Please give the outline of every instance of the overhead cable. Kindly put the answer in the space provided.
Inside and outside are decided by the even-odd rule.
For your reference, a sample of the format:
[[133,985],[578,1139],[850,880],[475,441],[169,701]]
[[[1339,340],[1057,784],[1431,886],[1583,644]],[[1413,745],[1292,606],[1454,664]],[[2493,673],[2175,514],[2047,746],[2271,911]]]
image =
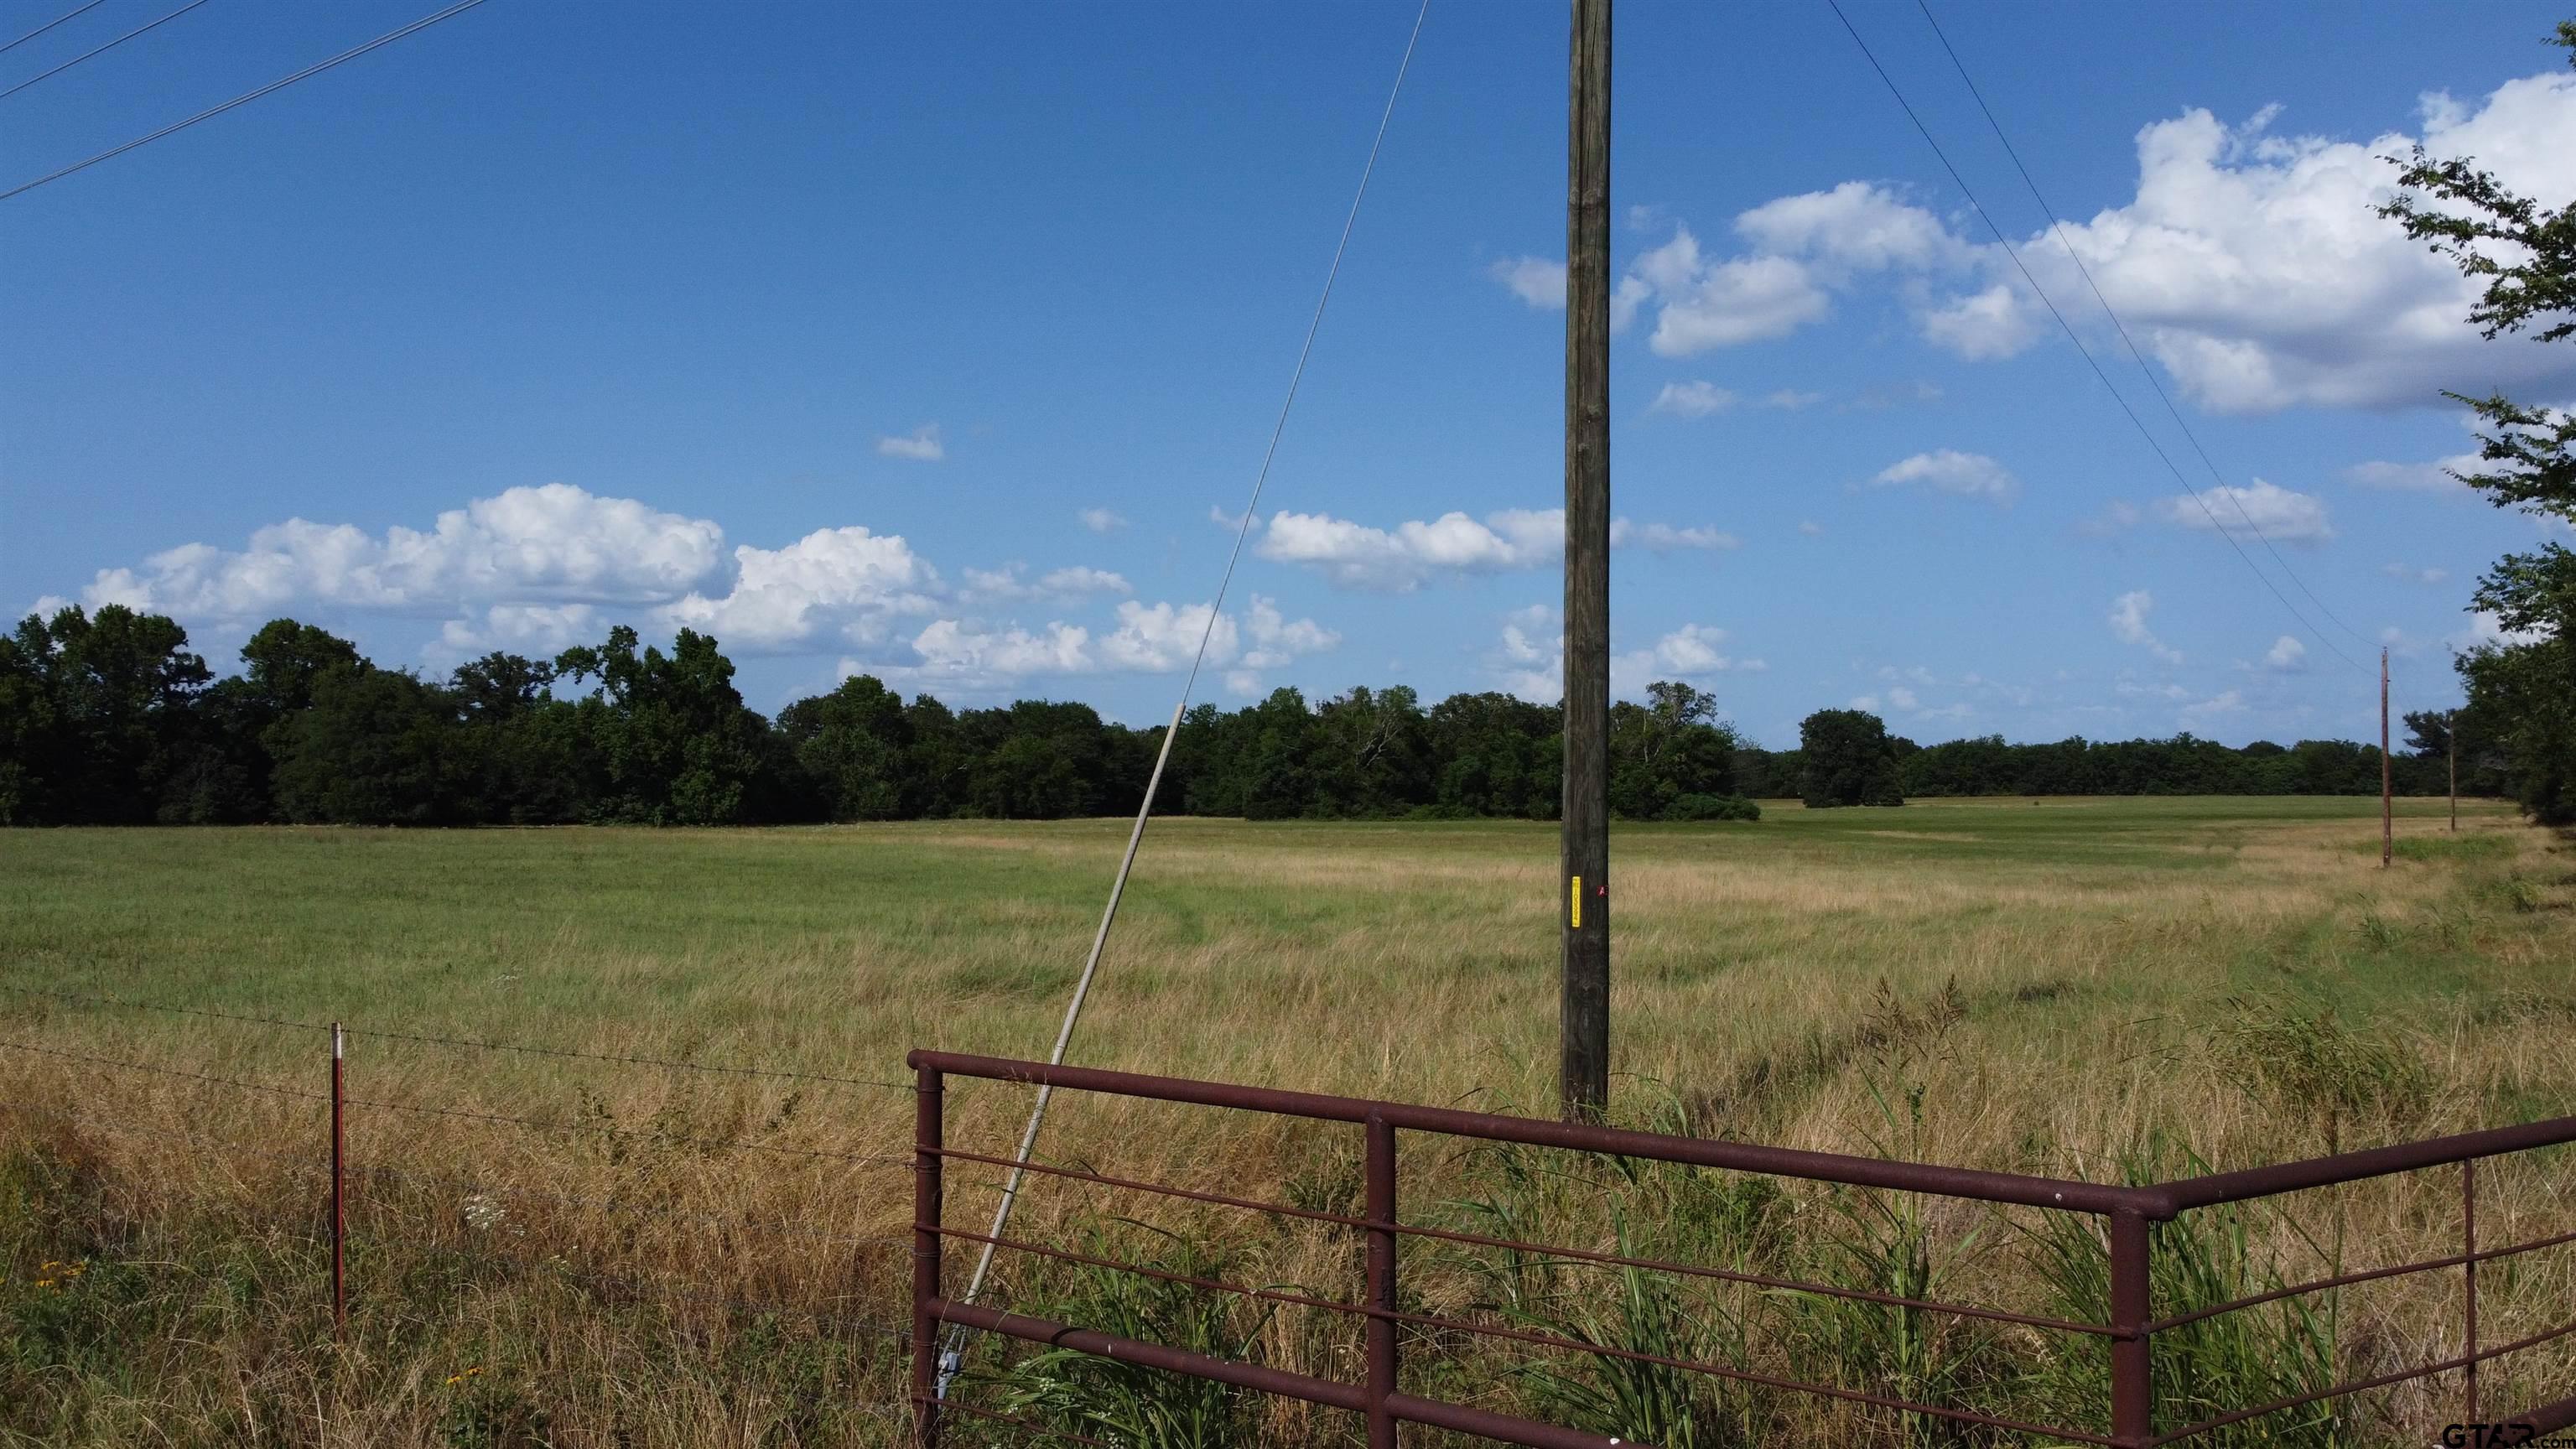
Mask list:
[[72,10],[0,46],[0,54],[11,50],[96,7],[104,0],[88,0]]
[[205,4],[209,0],[191,0],[187,4],[133,29],[0,92],[0,99],[4,99],[80,64],[160,26]]
[[2345,652],[2297,608],[2244,549],[2197,488],[2186,477],[2083,342],[2061,310],[2051,300],[1993,216],[1981,204],[1954,163],[1836,0],[1825,0],[1911,122],[1937,156],[1946,171],[2026,282],[2165,468],[2184,489],[2239,558],[2294,619],[2331,652],[2355,670],[2367,674],[2371,672]]
[[10,199],[205,121],[479,6],[485,0],[460,0],[452,5],[287,76],[191,116],[0,193],[0,202]]
[[[1239,518],[1228,559],[1202,629],[1202,635],[1160,747],[1092,945],[1048,1059],[1050,1065],[1062,1064],[1094,980],[1184,715],[1207,654],[1226,594],[1237,568],[1345,256],[1431,1],[1422,0],[1380,119],[1247,502]],[[1051,1101],[1052,1085],[1041,1085],[987,1237],[1000,1238],[1006,1227]],[[941,1353],[937,1386],[942,1399],[961,1365],[965,1329],[953,1328]],[[990,1272],[996,1246],[986,1241],[961,1301],[974,1304]]]
[[1928,0],[1917,0],[1918,6],[2033,197],[2049,221],[2053,232],[2116,330],[2125,347],[2213,479],[2221,487],[2250,531],[2262,542],[2280,568],[2328,620],[2368,648],[2378,644],[2343,621],[2306,583],[2247,511],[2241,494],[2230,486],[2160,380],[2068,236],[2060,216],[2045,198],[2012,142],[1929,7]]

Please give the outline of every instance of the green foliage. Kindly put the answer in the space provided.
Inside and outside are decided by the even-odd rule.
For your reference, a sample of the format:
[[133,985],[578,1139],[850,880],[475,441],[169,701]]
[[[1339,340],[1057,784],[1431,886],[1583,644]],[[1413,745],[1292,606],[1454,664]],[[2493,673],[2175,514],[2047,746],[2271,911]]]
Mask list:
[[[2006,1347],[1990,1322],[1908,1306],[1811,1292],[1784,1293],[1799,1351],[1819,1379],[1938,1407],[1959,1408],[2007,1374]],[[1828,1188],[1822,1240],[1808,1271],[1830,1287],[1920,1301],[1963,1301],[1959,1283],[1976,1275],[1998,1242],[1992,1213],[1963,1202],[1943,1204],[1970,1217],[1944,1222],[1926,1194],[1837,1186]],[[1874,1117],[1861,1133],[1875,1156],[1927,1162],[1927,1068],[1946,1054],[1950,1035],[1967,1017],[1967,1003],[1954,979],[1922,1004],[1907,1002],[1883,979],[1856,1036],[1865,1060],[1861,1083]],[[1907,1411],[1897,1417],[1902,1443],[1908,1446],[1982,1442],[1976,1430],[1940,1416]]]
[[1800,725],[1800,796],[1810,809],[1865,805],[1891,806],[1904,804],[1896,748],[1877,715],[1854,709],[1825,709],[1810,715]]
[[[1742,1363],[1744,1346],[1733,1322],[1720,1312],[1689,1302],[1670,1275],[1623,1267],[1569,1265],[1564,1284],[1543,1295],[1526,1295],[1506,1313],[1519,1326],[1600,1349],[1573,1367],[1549,1355],[1516,1361],[1511,1372],[1542,1420],[1628,1442],[1689,1449],[1756,1443],[1728,1410],[1715,1376],[1627,1355],[1645,1355],[1687,1362]],[[1614,1225],[1614,1249],[1623,1256],[1636,1253],[1624,1213]]]
[[[1761,1443],[1770,1407],[1759,1390],[1641,1356],[1743,1368],[1749,1361],[1751,1324],[1709,1283],[1668,1274],[1499,1248],[1475,1250],[1464,1265],[1483,1286],[1484,1307],[1518,1328],[1586,1345],[1595,1351],[1574,1358],[1546,1352],[1513,1361],[1510,1376],[1538,1418],[1622,1441],[1697,1449]],[[1788,1206],[1774,1181],[1607,1154],[1563,1154],[1505,1145],[1478,1153],[1472,1177],[1480,1191],[1452,1205],[1479,1234],[1524,1242],[1569,1242],[1596,1235],[1603,1215],[1612,1251],[1621,1256],[1753,1268],[1777,1247]],[[1657,1127],[1679,1127],[1679,1105],[1665,1101]]]
[[[908,702],[869,675],[789,705],[773,724],[746,707],[716,640],[683,629],[667,652],[624,627],[548,662],[497,651],[460,665],[444,681],[369,663],[350,642],[291,619],[270,621],[242,648],[242,673],[215,681],[172,620],[113,607],[28,619],[0,643],[0,824],[292,822],[377,825],[710,824],[1125,815],[1139,803],[1161,742],[1159,731],[1125,728],[1080,703],[1029,701],[960,712],[925,694]],[[1678,822],[1759,821],[1751,796],[1809,793],[1811,803],[1900,803],[1904,795],[2027,793],[2365,793],[2376,789],[2376,751],[2336,741],[2232,750],[2202,739],[2013,746],[1991,737],[1917,749],[1862,713],[1826,710],[1806,724],[1821,749],[1774,753],[1749,746],[1720,715],[1716,699],[1684,683],[1656,681],[1644,701],[1613,705],[1610,743],[1611,805],[1619,819]],[[1158,802],[1165,812],[1257,819],[1554,819],[1561,804],[1561,710],[1503,694],[1460,694],[1425,709],[1411,688],[1358,688],[1315,704],[1291,688],[1231,713],[1203,704],[1183,717]],[[2400,789],[2440,791],[2446,722],[2413,720],[2418,752],[2401,760]],[[2513,730],[2468,710],[2460,729],[2483,741],[2463,782],[2499,781]],[[2525,710],[2520,730],[2576,730],[2576,724]]]
[[[2486,722],[2484,737],[2503,755],[2518,800],[2533,819],[2552,824],[2576,823],[2576,554],[2553,542],[2532,553],[2506,555],[2482,580],[2472,602],[2509,633],[2503,640],[2465,652],[2458,661],[2473,713]],[[2576,338],[2576,204],[2552,208],[2508,190],[2470,158],[2432,158],[2418,145],[2408,158],[2386,158],[2400,167],[2398,195],[2378,211],[2484,287],[2467,316],[2490,338],[2531,330],[2534,341],[2551,345]],[[2497,393],[2482,397],[2446,392],[2483,420],[2479,471],[2454,475],[2506,506],[2564,524],[2576,523],[2576,411],[2524,404]],[[2561,22],[2551,40],[2576,64],[2576,22]]]
[[[2168,739],[2109,742],[2072,738],[2060,742],[2012,744],[1998,735],[1956,740],[1908,751],[1896,740],[1902,792],[1907,798],[2010,795],[2374,795],[2381,789],[2377,746],[2338,740],[2302,740],[2288,747],[2260,739],[2238,749],[2185,733]],[[2415,747],[2392,760],[2395,792],[2409,795],[2438,795],[2447,792],[2446,734],[2430,723],[2422,726]],[[2462,794],[2501,794],[2504,780],[2491,755],[2473,752],[2460,761]],[[2435,722],[2438,715],[2409,716]]]
[[210,675],[201,657],[186,650],[186,633],[168,618],[108,604],[90,618],[77,607],[64,607],[49,622],[30,614],[0,645],[0,823],[133,823],[154,820],[163,787],[183,775],[198,746],[191,707]]
[[1759,821],[1761,817],[1760,805],[1741,796],[1701,794],[1694,793],[1675,797],[1663,807],[1658,818],[1674,822],[1727,821]]
[[[2337,1383],[2336,1335],[2340,1293],[2331,1289],[2212,1316],[2155,1334],[2151,1349],[2155,1425],[2166,1432],[2238,1408],[2301,1396]],[[2179,1316],[2280,1289],[2291,1282],[2257,1247],[2276,1235],[2317,1249],[2293,1219],[2272,1217],[2257,1203],[2198,1209],[2151,1229],[2149,1266],[2151,1301],[2160,1316]],[[2026,1238],[2029,1260],[2050,1293],[2045,1312],[2074,1321],[2112,1322],[2108,1247],[2098,1219],[2052,1212]],[[2035,1411],[2069,1423],[2107,1424],[2110,1398],[2108,1359],[2099,1342],[2051,1334],[2027,1390]],[[2223,1449],[2337,1449],[2352,1442],[2333,1402],[2324,1401],[2224,1427],[2192,1441]],[[2123,1159],[2123,1176],[2131,1185],[2207,1173],[2211,1168],[2188,1149],[2169,1150],[2161,1140]],[[2334,1272],[2341,1268],[2339,1244],[2326,1244],[2322,1254]]]
[[634,629],[617,625],[603,646],[570,648],[555,662],[559,676],[577,683],[596,677],[599,691],[576,702],[573,731],[597,783],[590,814],[603,821],[661,824],[728,824],[755,818],[756,778],[767,756],[765,722],[745,708],[732,683],[733,667],[710,637],[682,628],[669,655],[650,645],[640,649]]
[[310,706],[283,717],[263,735],[273,757],[272,788],[279,816],[291,821],[380,825],[448,823],[447,812],[460,793],[451,774],[464,763],[456,742],[458,715],[451,695],[412,676],[361,663],[334,667],[313,682]]
[[1741,742],[1733,729],[1722,721],[1715,698],[1685,683],[1660,681],[1648,685],[1649,703],[1615,702],[1610,711],[1610,801],[1614,815],[1630,819],[1759,819],[1759,811],[1734,793],[1735,756]]
[[[1251,1438],[1239,1394],[1224,1384],[1065,1349],[1032,1354],[990,1372],[1007,1412],[1067,1433],[1084,1435],[1137,1449],[1231,1449]],[[1085,1265],[1072,1265],[1069,1284],[1028,1308],[1039,1316],[1101,1332],[1238,1362],[1257,1361],[1256,1346],[1269,1314],[1241,1310],[1225,1295],[1160,1278]],[[1178,1236],[1159,1234],[1167,1250],[1141,1261],[1161,1271],[1215,1280],[1226,1278],[1226,1264],[1205,1248]],[[1082,1251],[1099,1258],[1138,1262],[1133,1250],[1095,1229]]]
[[447,1449],[543,1449],[554,1442],[550,1435],[550,1416],[521,1390],[495,1382],[477,1371],[469,1378],[462,1375],[447,1390],[452,1397],[438,1425]]
[[799,700],[780,713],[778,724],[800,768],[821,797],[825,817],[837,821],[900,819],[908,816],[907,761],[915,733],[899,696],[870,675],[850,677],[828,694]]
[[[2276,998],[2240,997],[2229,1000],[2232,1020],[2214,1035],[2223,1060],[2249,1090],[2269,1097],[2281,1106],[2326,1123],[2330,1135],[2339,1135],[2341,1122],[2364,1116],[2414,1124],[2431,1109],[2433,1076],[2419,1058],[2399,1043],[2347,1027],[2333,1010]],[[2379,950],[2399,944],[2380,917],[2364,915],[2360,928],[2366,940],[2377,925]]]

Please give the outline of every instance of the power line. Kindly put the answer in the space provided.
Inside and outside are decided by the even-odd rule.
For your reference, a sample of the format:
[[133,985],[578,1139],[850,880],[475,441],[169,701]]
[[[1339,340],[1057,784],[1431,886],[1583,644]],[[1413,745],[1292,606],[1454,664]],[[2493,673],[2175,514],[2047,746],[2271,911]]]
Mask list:
[[1917,0],[1918,6],[2034,198],[2050,222],[2051,228],[2170,416],[2242,518],[2282,570],[2331,622],[2368,648],[2378,643],[2349,626],[2311,589],[2249,514],[2239,493],[2232,488],[2166,390],[2068,237],[2062,220],[2038,188],[2033,177],[1929,7],[1928,0]]
[[209,0],[191,0],[188,4],[114,38],[37,75],[0,92],[0,99],[4,99],[158,27],[205,4]]
[[1,54],[37,37],[95,7],[104,0],[88,0],[84,4],[0,46]]
[[2314,637],[2346,664],[2365,674],[2370,672],[2338,647],[2284,595],[2224,525],[2197,488],[2192,485],[2088,349],[2063,314],[2046,293],[1992,215],[1980,203],[1949,156],[1842,9],[1837,0],[1825,0],[1882,81],[2011,260],[2022,277],[2169,473],[2185,488],[2218,533],[2272,595]]
[[485,0],[459,0],[455,4],[259,88],[150,133],[0,193],[2,202],[100,163],[224,113],[479,6]]
[[[1187,676],[1160,748],[1096,934],[1049,1057],[1050,1065],[1063,1062],[1095,977],[1192,692],[1203,667],[1221,607],[1237,567],[1311,355],[1429,9],[1430,0],[1421,1],[1350,206],[1255,479]],[[990,1236],[998,1239],[1007,1225],[1051,1101],[1053,1086],[1040,1087],[994,1216]],[[961,1365],[966,1329],[960,1324],[949,1333],[939,1360],[937,1392],[942,1400]],[[995,1245],[985,1242],[961,1301],[976,1302],[994,1261]]]

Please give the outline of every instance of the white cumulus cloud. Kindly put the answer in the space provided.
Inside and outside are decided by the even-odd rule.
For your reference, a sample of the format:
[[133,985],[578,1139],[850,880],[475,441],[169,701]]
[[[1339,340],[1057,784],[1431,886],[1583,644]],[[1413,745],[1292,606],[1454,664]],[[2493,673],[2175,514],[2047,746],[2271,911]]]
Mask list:
[[936,462],[944,459],[945,453],[939,424],[926,424],[909,434],[897,436],[879,436],[875,449],[880,455],[922,462]]
[[2248,487],[2216,485],[2200,490],[2197,500],[2190,494],[2174,495],[2158,501],[2158,511],[2167,521],[2197,531],[2242,534],[2250,528],[2275,543],[2318,543],[2335,537],[2324,502],[2316,496],[2294,492],[2258,478]]
[[878,535],[860,525],[817,530],[779,550],[740,544],[734,551],[737,567],[733,588],[721,595],[692,592],[658,611],[664,621],[714,635],[729,648],[754,652],[787,650],[835,636],[862,642],[882,637],[896,616],[930,612],[939,575],[900,535]]
[[866,672],[906,685],[974,695],[1006,690],[1031,679],[1125,673],[1169,673],[1187,669],[1205,636],[1210,667],[1230,671],[1226,680],[1238,695],[1255,691],[1259,671],[1337,647],[1341,636],[1310,619],[1287,619],[1271,599],[1255,595],[1245,621],[1204,604],[1119,602],[1114,626],[1102,631],[1059,619],[1034,628],[956,618],[936,618],[912,636],[907,647],[841,660],[842,675]]
[[[2510,189],[2552,200],[2576,190],[2576,77],[2563,71],[2504,83],[2473,108],[2441,95],[2427,99],[2418,136],[2392,130],[2364,141],[2274,134],[2274,108],[2234,126],[2199,108],[2147,126],[2138,135],[2139,180],[2133,201],[2068,227],[2068,241],[2134,334],[2202,405],[2222,412],[2257,412],[2303,405],[2383,408],[2433,403],[2442,388],[2514,391],[2576,375],[2564,352],[2518,338],[2487,342],[2464,319],[2479,286],[2373,212],[2392,195],[2395,169],[2381,158],[2404,155],[2418,140],[2436,157],[2472,156]],[[2034,269],[2062,302],[2084,286],[2053,237],[2042,234],[2026,247]]]
[[1733,534],[1707,526],[1682,527],[1659,522],[1636,524],[1624,517],[1613,519],[1611,541],[1614,547],[1640,547],[1657,554],[1686,550],[1730,550],[1739,546],[1740,540]]
[[1738,404],[1739,398],[1730,391],[1703,380],[1664,384],[1648,411],[1686,417],[1701,417],[1730,410]]
[[2264,667],[2276,672],[2293,673],[2304,670],[2307,651],[2305,645],[2296,637],[2284,634],[2278,637],[2263,658]]
[[[2140,345],[2205,409],[2244,414],[2301,406],[2388,408],[2433,404],[2444,388],[2523,394],[2576,381],[2576,354],[2519,336],[2488,340],[2464,320],[2480,286],[2374,212],[2394,195],[2395,168],[2385,161],[2420,144],[2435,158],[2471,157],[2510,190],[2554,204],[2576,190],[2576,78],[2562,69],[2507,82],[2471,101],[2428,95],[2415,125],[2361,139],[2279,133],[2275,106],[2233,125],[2198,107],[2143,126],[2136,135],[2136,184],[2127,201],[2016,243],[2044,290],[2102,345],[2120,350],[2090,297],[2096,285]],[[2012,356],[2056,329],[2005,253],[1887,188],[1858,180],[1761,204],[1733,219],[1740,253],[1709,256],[1686,226],[1628,270],[1653,318],[1650,345],[1666,357],[1777,338],[1829,317],[1837,297],[1878,282],[1902,303],[1927,341],[1972,360]],[[2357,481],[2434,488],[2438,475],[2411,465],[2367,465]],[[1546,290],[1546,279],[1529,277],[1527,296]]]
[[1708,349],[1782,337],[1826,316],[1832,307],[1830,294],[1804,263],[1784,256],[1756,255],[1717,261],[1705,260],[1692,233],[1678,228],[1674,239],[1637,261],[1633,275],[1658,308],[1648,345],[1661,356],[1685,356]]
[[1523,256],[1495,262],[1489,273],[1529,307],[1545,310],[1561,310],[1566,306],[1567,268],[1564,262],[1533,256]]
[[2187,722],[2204,722],[2221,716],[2244,712],[2248,708],[2239,690],[2230,689],[2211,697],[2182,707],[2178,711],[2179,716]]
[[2145,648],[2155,657],[2169,664],[2180,665],[2184,655],[2163,643],[2149,628],[2147,619],[2155,604],[2151,592],[2137,589],[2115,598],[2108,622],[2115,637],[2125,643]]
[[[1430,520],[1409,520],[1386,529],[1320,513],[1277,512],[1266,524],[1255,552],[1266,559],[1318,569],[1337,586],[1380,592],[1410,592],[1434,580],[1558,566],[1563,552],[1564,522],[1562,509],[1509,509],[1489,514],[1480,520],[1455,510]],[[1721,529],[1613,519],[1612,544],[1618,547],[1641,547],[1654,552],[1734,549],[1740,541]]]
[[665,513],[631,499],[601,497],[569,484],[516,487],[439,515],[427,532],[394,525],[380,537],[346,524],[321,524],[299,518],[258,529],[240,551],[195,542],[152,555],[140,567],[101,570],[81,594],[90,607],[113,603],[170,614],[185,621],[240,622],[297,607],[433,614],[488,603],[634,603],[666,598],[722,573],[722,530],[712,521]]
[[1879,486],[1898,486],[1920,483],[1948,492],[2008,503],[2018,489],[2013,475],[1990,456],[1942,449],[1914,455],[1880,471],[1870,481]]
[[1025,578],[1022,565],[1010,564],[996,570],[964,569],[964,597],[971,601],[1043,599],[1069,599],[1095,594],[1129,595],[1135,592],[1126,579],[1117,573],[1084,566],[1068,566],[1049,571],[1033,580]]
[[2366,461],[2347,468],[2344,473],[2345,480],[2360,486],[2381,489],[2466,494],[2469,490],[2455,474],[2481,472],[2486,464],[2480,455],[2472,453],[2451,456],[2429,462]]
[[1562,510],[1503,510],[1480,521],[1456,510],[1429,521],[1405,521],[1390,531],[1323,514],[1306,514],[1283,510],[1270,518],[1256,551],[1270,560],[1319,568],[1339,586],[1405,593],[1443,574],[1479,574],[1554,565],[1563,552]]
[[[1654,680],[1699,678],[1727,672],[1760,672],[1768,668],[1764,660],[1725,653],[1726,631],[1710,625],[1686,624],[1662,635],[1645,647],[1614,652],[1610,659],[1611,689],[1617,697],[1636,697]],[[1555,609],[1540,604],[1511,614],[1502,628],[1495,662],[1505,691],[1536,703],[1556,703],[1563,694],[1563,643]]]

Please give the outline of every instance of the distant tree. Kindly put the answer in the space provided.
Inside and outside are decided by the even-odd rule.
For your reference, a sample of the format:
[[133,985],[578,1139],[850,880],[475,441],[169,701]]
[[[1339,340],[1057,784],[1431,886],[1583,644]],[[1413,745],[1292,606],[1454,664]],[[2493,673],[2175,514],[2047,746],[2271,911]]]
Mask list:
[[598,693],[577,701],[574,736],[593,778],[591,813],[596,819],[659,824],[729,824],[745,821],[762,792],[761,774],[772,758],[764,746],[767,723],[745,707],[732,682],[733,666],[710,637],[682,628],[668,656],[657,647],[642,647],[632,627],[615,626],[604,645],[570,648],[556,659],[557,675],[577,683],[597,678]]
[[904,718],[912,739],[905,752],[904,814],[908,818],[948,818],[965,810],[967,779],[970,764],[954,710],[927,693],[916,696],[904,709]]
[[275,718],[309,707],[320,678],[334,670],[354,667],[364,662],[356,646],[321,629],[286,617],[267,622],[249,638],[240,651],[251,701]]
[[1738,790],[1746,796],[1757,799],[1797,798],[1800,794],[1803,759],[1797,750],[1773,751],[1748,743],[1739,745],[1735,755],[1734,772]]
[[1398,685],[1375,691],[1361,685],[1317,708],[1310,733],[1317,756],[1313,771],[1314,813],[1340,818],[1381,818],[1408,813],[1431,802],[1435,787],[1429,724],[1413,688]]
[[0,820],[12,823],[139,823],[155,819],[165,792],[183,774],[195,744],[192,707],[210,677],[205,661],[187,648],[187,632],[170,619],[110,603],[91,616],[77,606],[64,606],[48,621],[30,613],[0,645]]
[[1809,808],[1869,805],[1892,806],[1904,804],[1894,744],[1877,715],[1857,709],[1829,709],[1812,713],[1801,724],[1801,797]]
[[841,821],[901,819],[920,808],[920,792],[905,789],[914,729],[900,697],[870,675],[847,678],[830,694],[799,700],[781,712],[777,725],[820,797],[825,817]]
[[1556,819],[1562,804],[1562,715],[1559,706],[1534,704],[1506,693],[1455,694],[1431,709],[1426,717],[1435,772],[1433,808],[1438,813],[1466,817]]
[[[2488,722],[2488,739],[2508,763],[2523,810],[2542,823],[2576,823],[2576,554],[2551,541],[2535,552],[2505,555],[2483,578],[2471,601],[2507,632],[2502,640],[2465,651],[2456,659],[2471,705]],[[2505,188],[2470,157],[2432,158],[2419,146],[2398,164],[2400,193],[2379,211],[2485,287],[2466,317],[2490,338],[2527,331],[2542,345],[2576,340],[2576,203],[2550,208]],[[2518,402],[2498,393],[2483,397],[2445,392],[2483,419],[2480,471],[2454,474],[2502,507],[2518,508],[2564,525],[2576,524],[2576,411]],[[2576,66],[2576,20],[2559,23],[2553,40]]]
[[1648,685],[1648,701],[1642,705],[1624,701],[1613,703],[1610,721],[1610,794],[1613,813],[1626,818],[1648,820],[1671,818],[1679,801],[1693,800],[1690,819],[1757,818],[1719,803],[1735,798],[1735,754],[1739,741],[1733,729],[1722,720],[1714,697],[1684,682],[1658,681]]
[[471,817],[462,807],[466,770],[463,726],[453,695],[410,674],[361,662],[331,668],[307,681],[308,706],[281,719],[268,733],[274,764],[272,784],[279,815],[295,822],[382,825],[470,824]]
[[1119,741],[1090,706],[1073,702],[1018,701],[1003,709],[969,711],[957,718],[957,731],[967,765],[963,812],[981,817],[1055,819],[1131,811],[1142,788]]
[[2419,766],[2411,775],[2412,793],[2444,793],[2448,790],[2452,746],[2456,735],[2459,790],[2464,795],[2495,795],[2511,793],[2510,760],[2491,741],[2487,721],[2474,705],[2446,711],[2414,711],[2403,715],[2408,732],[2407,750]]
[[1320,736],[1300,690],[1283,686],[1245,712],[1238,759],[1241,781],[1242,815],[1249,820],[1292,819],[1308,814],[1315,798],[1315,744]]
[[573,706],[550,696],[556,670],[551,662],[495,651],[454,669],[446,690],[462,719],[452,771],[460,795],[454,807],[459,818],[484,823],[523,825],[564,823],[584,818]]

